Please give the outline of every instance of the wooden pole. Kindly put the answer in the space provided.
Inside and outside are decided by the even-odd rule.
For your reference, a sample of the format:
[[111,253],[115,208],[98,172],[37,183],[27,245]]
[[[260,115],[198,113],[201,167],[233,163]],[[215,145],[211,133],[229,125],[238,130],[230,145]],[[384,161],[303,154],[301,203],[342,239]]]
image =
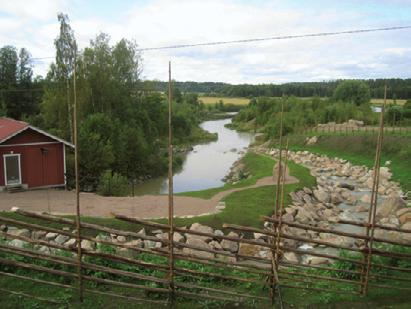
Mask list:
[[168,150],[169,159],[168,172],[168,192],[169,208],[168,219],[169,231],[168,235],[169,243],[169,285],[170,295],[169,299],[171,303],[173,303],[174,297],[174,257],[173,248],[174,224],[173,219],[174,215],[173,186],[173,159],[172,118],[172,105],[171,66],[171,62],[169,62],[169,71],[168,94],[168,103],[169,107],[168,122],[169,127]]
[[384,103],[382,107],[380,118],[380,123],[378,136],[376,149],[374,169],[372,194],[368,216],[368,225],[366,229],[366,234],[370,239],[365,241],[365,248],[368,249],[368,252],[364,254],[364,262],[366,262],[366,267],[363,266],[363,271],[361,291],[362,295],[366,295],[368,291],[369,278],[372,258],[372,254],[373,238],[375,229],[376,213],[378,195],[379,179],[380,169],[381,151],[383,139],[384,123],[384,115],[386,103],[387,87],[385,84],[384,93]]
[[280,199],[280,186],[281,182],[282,166],[282,146],[283,126],[283,117],[284,105],[282,100],[281,105],[280,124],[279,145],[279,153],[277,182],[276,193],[275,208],[274,215],[277,219],[278,212],[278,208]]
[[77,248],[78,270],[78,282],[79,296],[80,302],[83,302],[83,293],[82,270],[82,259],[81,236],[80,209],[79,182],[79,169],[78,146],[78,135],[77,112],[76,85],[76,53],[74,60],[73,83],[73,97],[74,101],[73,110],[74,115],[73,120],[73,125],[75,152],[75,180],[76,202],[76,228]]
[[[281,104],[280,124],[279,141],[279,157],[278,164],[276,193],[275,202],[274,217],[277,218],[282,215],[279,213],[279,209],[281,189],[280,184],[281,186],[282,170],[282,147],[283,127],[283,123],[284,103],[282,99]],[[274,247],[276,242],[274,237],[269,237],[269,244],[272,245],[271,254],[271,278],[268,279],[270,283],[270,296],[273,306],[275,303],[275,293],[276,285],[278,288],[278,277],[277,270],[278,268],[276,262],[276,257],[278,254],[278,248]],[[281,305],[281,295],[279,291],[280,301]],[[274,232],[275,225],[273,229]]]

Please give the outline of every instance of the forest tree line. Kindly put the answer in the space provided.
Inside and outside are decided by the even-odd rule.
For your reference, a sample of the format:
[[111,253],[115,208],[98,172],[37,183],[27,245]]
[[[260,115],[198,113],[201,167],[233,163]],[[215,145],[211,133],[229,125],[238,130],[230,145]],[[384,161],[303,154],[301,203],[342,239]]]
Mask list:
[[[279,84],[261,84],[257,85],[249,84],[245,84],[233,85],[225,83],[213,82],[176,82],[176,87],[185,92],[195,92],[205,94],[209,96],[247,97],[280,97],[284,95],[288,96],[305,97],[331,97],[337,86],[345,80],[336,80],[334,81],[310,82],[298,82]],[[400,79],[393,78],[389,79],[368,79],[362,80],[367,84],[370,89],[371,98],[383,98],[384,94],[384,87],[386,82],[388,90],[387,97],[395,99],[407,99],[411,98],[411,79]],[[158,81],[149,82],[154,85],[155,89],[159,91],[163,91],[167,88],[167,83]]]

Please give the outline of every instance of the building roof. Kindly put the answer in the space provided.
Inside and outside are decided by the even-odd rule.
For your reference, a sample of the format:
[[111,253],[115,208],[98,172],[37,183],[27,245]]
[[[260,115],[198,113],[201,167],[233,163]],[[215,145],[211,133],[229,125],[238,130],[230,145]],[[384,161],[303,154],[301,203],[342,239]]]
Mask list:
[[3,117],[0,117],[0,144],[4,143],[11,138],[28,129],[31,129],[39,133],[49,137],[70,147],[74,148],[74,145],[66,141],[48,133],[42,130],[32,126],[25,122]]

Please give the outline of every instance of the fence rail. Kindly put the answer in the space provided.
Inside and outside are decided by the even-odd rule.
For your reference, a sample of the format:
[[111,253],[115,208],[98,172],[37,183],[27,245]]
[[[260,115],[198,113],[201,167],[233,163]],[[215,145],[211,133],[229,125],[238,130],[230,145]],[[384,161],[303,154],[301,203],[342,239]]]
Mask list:
[[[177,227],[173,230],[181,233],[261,247],[276,251],[279,255],[278,270],[274,282],[277,288],[310,290],[324,293],[347,294],[359,294],[364,283],[361,279],[361,268],[367,264],[357,258],[340,256],[296,248],[280,244],[247,238],[246,235],[254,232],[263,234],[268,238],[292,239],[302,243],[313,243],[363,255],[368,254],[402,260],[409,260],[411,255],[399,252],[394,252],[377,249],[355,248],[337,245],[329,242],[312,240],[308,237],[291,235],[280,229],[260,229],[244,226],[225,224],[224,229],[240,232],[239,237],[212,234]],[[169,301],[170,287],[168,259],[168,240],[133,232],[109,228],[101,225],[82,223],[82,228],[98,233],[125,235],[133,239],[140,239],[161,243],[166,247],[158,248],[140,248],[128,244],[109,241],[103,238],[82,235],[82,240],[87,240],[112,248],[126,249],[136,253],[156,256],[163,259],[162,263],[149,262],[136,258],[122,256],[118,254],[82,249],[82,278],[85,284],[84,292],[125,299],[138,303],[147,302],[165,306]],[[190,299],[200,298],[218,301],[233,302],[246,302],[250,300],[256,302],[269,303],[271,296],[236,291],[230,287],[236,283],[249,283],[269,289],[272,281],[271,262],[270,258],[258,257],[195,246],[173,241],[174,255],[175,260],[173,290],[175,297]],[[19,248],[6,244],[0,244],[0,253],[30,258],[32,262],[23,262],[9,258],[0,258],[0,264],[37,273],[46,273],[53,276],[69,278],[70,284],[37,278],[8,271],[0,271],[0,276],[20,279],[70,290],[76,291],[77,248],[64,246],[46,241],[3,232],[2,236],[8,239],[18,239],[30,244],[32,248]],[[411,291],[410,279],[401,277],[401,273],[411,272],[411,268],[401,267],[372,262],[371,269],[384,269],[384,275],[371,271],[368,278],[370,289],[382,287],[407,291]],[[301,256],[320,257],[353,265],[351,269],[340,269],[330,265],[295,264],[288,262],[282,258],[286,252],[293,252]],[[0,216],[0,223],[31,229],[33,231],[44,231],[73,237],[70,232],[40,224],[27,223],[24,219],[18,220]],[[362,234],[349,233],[291,222],[282,221],[282,226],[287,225],[301,230],[322,232],[353,239],[366,240],[370,238]],[[58,223],[75,227],[75,220],[20,210],[15,211],[23,217],[36,218],[41,222]],[[109,287],[121,287],[140,292],[133,296],[111,291],[98,291],[87,286],[91,282]],[[160,228],[167,232],[168,225],[116,215],[117,219],[134,223],[147,228]],[[139,270],[125,270],[118,267],[100,265],[93,262],[92,258],[113,261],[117,265],[135,267]],[[178,260],[213,267],[214,271],[203,271],[179,265]],[[33,246],[42,246],[70,253],[70,257],[36,251]],[[212,278],[225,288],[212,287],[201,285],[204,278]],[[376,228],[408,234],[411,230],[399,229],[376,224]],[[280,220],[270,217],[261,217],[263,221],[276,226],[280,225]],[[198,251],[227,257],[227,259],[197,256]],[[400,245],[405,243],[389,240],[373,239],[382,243]],[[366,223],[354,222],[341,220],[341,223],[365,227]],[[381,284],[381,280],[402,282],[401,286],[394,284]],[[158,300],[147,298],[147,293],[156,293]],[[48,266],[37,265],[36,261],[49,262]],[[105,278],[97,277],[92,273],[105,273]],[[341,284],[352,287],[342,290],[337,287]],[[181,248],[189,248],[194,254],[185,253]],[[228,273],[219,273],[223,270],[236,272]],[[30,297],[30,295],[22,292],[21,296]],[[51,298],[43,301],[58,302]],[[58,269],[63,265],[67,268],[64,270]],[[151,270],[153,274],[147,275],[147,270]]]
[[[366,136],[371,135],[369,136],[377,135],[379,131],[379,126],[342,126],[337,124],[335,125],[330,125],[307,127],[299,129],[295,133],[297,134],[310,136],[313,135],[330,135],[353,136],[357,135]],[[384,128],[384,134],[392,136],[411,136],[411,126],[389,126]]]

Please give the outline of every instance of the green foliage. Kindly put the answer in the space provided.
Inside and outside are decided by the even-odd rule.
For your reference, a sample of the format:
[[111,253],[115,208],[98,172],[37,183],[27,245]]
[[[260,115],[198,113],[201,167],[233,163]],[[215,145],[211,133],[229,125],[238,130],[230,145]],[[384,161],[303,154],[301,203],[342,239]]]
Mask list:
[[107,196],[126,196],[129,191],[129,186],[127,178],[117,173],[112,173],[111,169],[103,172],[99,180],[97,191],[100,195]]
[[365,104],[370,102],[371,97],[370,90],[368,86],[365,82],[358,80],[345,80],[340,83],[335,90],[333,94],[334,99],[337,101],[352,103],[356,105],[360,105]]
[[377,122],[377,115],[371,112],[371,108],[369,104],[363,104],[359,106],[346,102],[336,102],[332,100],[321,100],[317,97],[309,99],[300,99],[295,97],[271,98],[262,97],[253,99],[250,105],[239,112],[234,118],[234,126],[239,129],[258,130],[265,133],[268,138],[277,138],[279,133],[281,114],[281,105],[284,104],[284,109],[283,134],[295,133],[307,127],[311,127],[321,123],[325,123],[332,122],[341,123],[351,119],[363,120],[368,124]]
[[19,52],[12,46],[5,46],[0,49],[0,115],[6,116],[17,119],[21,119],[25,116],[35,114],[38,110],[39,96],[31,92],[37,87],[38,81],[32,81],[33,70],[32,72],[31,54],[24,48],[21,48]]

